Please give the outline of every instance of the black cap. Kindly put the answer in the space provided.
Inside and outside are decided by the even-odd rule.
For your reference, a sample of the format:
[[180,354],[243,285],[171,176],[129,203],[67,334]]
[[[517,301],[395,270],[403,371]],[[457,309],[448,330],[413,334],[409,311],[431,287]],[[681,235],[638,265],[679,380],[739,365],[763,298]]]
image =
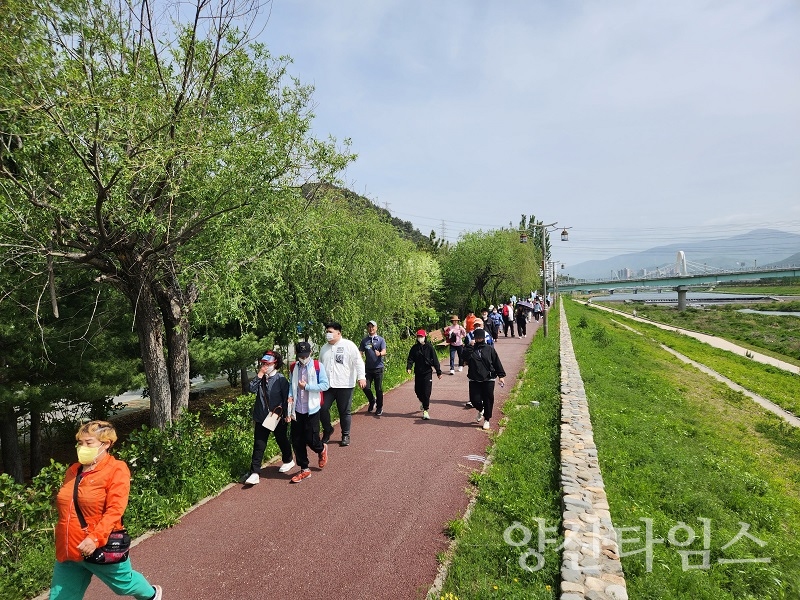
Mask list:
[[473,336],[477,339],[485,339],[485,330],[483,329],[478,328],[473,330]]
[[310,343],[305,341],[297,342],[296,349],[296,355],[300,358],[304,358],[309,357],[312,351]]

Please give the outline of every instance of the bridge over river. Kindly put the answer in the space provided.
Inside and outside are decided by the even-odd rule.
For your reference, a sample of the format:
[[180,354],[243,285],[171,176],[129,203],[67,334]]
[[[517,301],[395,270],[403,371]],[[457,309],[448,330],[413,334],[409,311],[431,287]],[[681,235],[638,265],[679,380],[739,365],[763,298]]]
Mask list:
[[785,278],[800,277],[800,267],[786,268],[742,270],[732,271],[721,271],[705,273],[633,279],[595,280],[582,280],[578,282],[559,283],[558,289],[565,292],[586,292],[607,290],[613,293],[612,290],[629,290],[634,291],[641,290],[656,291],[660,289],[666,289],[675,290],[679,287],[710,286],[724,282],[739,281],[745,282],[775,278]]

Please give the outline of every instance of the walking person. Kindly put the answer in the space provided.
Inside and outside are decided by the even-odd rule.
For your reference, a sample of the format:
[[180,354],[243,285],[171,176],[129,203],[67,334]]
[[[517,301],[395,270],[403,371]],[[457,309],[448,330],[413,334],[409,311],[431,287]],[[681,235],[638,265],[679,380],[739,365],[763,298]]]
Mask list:
[[541,300],[537,295],[533,303],[533,311],[534,319],[538,322],[542,314],[543,310]]
[[452,324],[444,329],[445,339],[449,345],[450,355],[450,368],[449,375],[455,375],[455,357],[458,356],[458,366],[459,372],[463,371],[463,362],[462,355],[464,340],[467,334],[466,329],[459,324],[460,320],[457,315],[453,315],[450,320]]
[[50,589],[49,600],[82,600],[92,577],[96,576],[117,595],[134,597],[138,600],[162,600],[162,590],[160,586],[151,585],[142,574],[132,569],[130,559],[126,558],[121,562],[106,564],[87,561],[106,544],[112,532],[123,529],[122,518],[128,503],[131,478],[127,464],[108,453],[117,439],[116,429],[110,422],[95,420],[82,425],[76,433],[78,462],[73,464],[67,469],[62,486],[56,496],[58,519],[55,529],[56,559]]
[[495,379],[503,386],[506,374],[494,347],[485,343],[485,331],[477,328],[474,332],[475,343],[465,348],[465,361],[468,366],[469,392],[470,401],[476,410],[476,419],[479,423],[483,419],[483,429],[490,430],[490,421],[493,415]]
[[[359,348],[364,357],[366,386],[363,390],[369,402],[367,412],[371,413],[375,409],[376,416],[381,416],[383,412],[383,396],[384,357],[386,353],[386,344],[385,339],[377,334],[377,323],[372,319],[367,325],[367,336],[362,339]],[[375,389],[374,396],[371,388],[374,382]]]
[[490,326],[488,330],[492,337],[497,340],[503,324],[503,319],[497,308],[493,306],[490,306],[490,310],[489,319]]
[[520,304],[518,304],[516,310],[515,314],[515,318],[517,326],[517,334],[522,338],[526,338],[527,328],[527,310]]
[[427,338],[427,332],[421,328],[417,333],[416,343],[410,348],[407,360],[407,371],[410,375],[413,369],[415,377],[414,391],[421,404],[422,418],[428,421],[430,400],[432,389],[432,369],[436,372],[437,378],[441,379],[442,373],[439,360],[435,349]]
[[320,362],[324,365],[330,386],[323,394],[323,403],[321,407],[321,420],[323,431],[322,442],[327,445],[334,430],[331,420],[330,411],[332,404],[336,402],[339,414],[342,437],[340,446],[350,446],[351,411],[354,388],[357,381],[362,390],[366,387],[365,365],[357,346],[351,341],[342,337],[342,325],[337,322],[330,322],[325,326],[327,343],[320,350]]
[[324,365],[311,358],[311,344],[303,340],[296,345],[297,362],[290,366],[289,418],[293,421],[291,428],[291,439],[296,461],[301,470],[291,478],[292,483],[298,483],[311,476],[307,449],[309,448],[318,455],[318,468],[323,470],[328,460],[328,443],[323,444],[319,434],[322,393],[330,387]]
[[[468,333],[465,339],[465,347],[470,346],[475,344],[475,330],[479,329],[483,329],[485,336],[484,343],[488,345],[494,345],[494,340],[490,332],[484,328],[484,323],[482,319],[476,319],[475,324],[475,328],[472,332]],[[464,409],[474,408],[470,398],[465,402]]]
[[[259,483],[261,466],[270,433],[273,433],[281,453],[283,463],[279,469],[281,473],[289,472],[295,465],[292,455],[292,448],[288,438],[288,429],[289,413],[288,408],[289,382],[280,370],[284,365],[281,355],[276,351],[269,351],[261,358],[259,370],[250,383],[250,391],[256,394],[252,412],[254,423],[254,439],[249,476],[245,479],[245,484],[253,486]],[[279,419],[274,432],[263,425],[265,418],[272,412],[278,413]]]
[[465,347],[468,345],[474,345],[475,341],[474,334],[475,329],[483,329],[485,334],[485,343],[488,345],[494,345],[494,340],[490,332],[486,329],[484,325],[484,321],[480,318],[476,318],[475,323],[475,327],[472,332],[468,333],[465,339]]
[[506,304],[503,305],[502,310],[503,325],[504,337],[508,337],[508,333],[510,328],[512,338],[515,338],[514,331],[514,311],[512,303],[510,299]]
[[464,323],[464,327],[467,333],[470,333],[474,328],[474,324],[476,317],[473,310],[469,309]]

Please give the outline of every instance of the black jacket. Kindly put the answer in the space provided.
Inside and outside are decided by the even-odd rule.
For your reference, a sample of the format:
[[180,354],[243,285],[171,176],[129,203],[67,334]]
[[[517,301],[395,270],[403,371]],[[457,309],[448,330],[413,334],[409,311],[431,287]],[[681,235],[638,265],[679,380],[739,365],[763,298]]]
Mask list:
[[476,341],[474,345],[469,345],[465,347],[462,356],[463,360],[468,366],[468,379],[474,381],[486,381],[494,379],[497,377],[505,378],[506,374],[494,347],[483,342]]
[[442,373],[439,360],[435,350],[430,342],[426,340],[424,344],[414,343],[409,352],[407,360],[407,370],[413,367],[417,377],[421,377],[430,374],[430,369],[433,368],[439,376]]
[[282,406],[282,416],[288,415],[288,405],[289,383],[283,374],[278,372],[268,379],[266,376],[262,378],[258,377],[253,378],[250,383],[250,391],[256,393],[256,397],[253,408],[253,420],[258,423],[262,423],[270,411]]

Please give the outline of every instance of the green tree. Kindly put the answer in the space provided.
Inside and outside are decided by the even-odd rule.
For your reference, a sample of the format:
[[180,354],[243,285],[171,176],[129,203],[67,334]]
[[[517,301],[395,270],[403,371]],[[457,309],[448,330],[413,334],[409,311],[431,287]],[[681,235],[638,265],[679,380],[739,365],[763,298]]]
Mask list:
[[[235,317],[243,331],[251,331],[284,347],[297,337],[298,328],[302,329],[302,337],[320,342],[325,321],[336,320],[343,324],[347,336],[358,337],[368,319],[376,319],[383,329],[403,329],[409,324],[430,319],[431,296],[439,286],[439,271],[437,262],[429,253],[418,251],[414,243],[404,238],[387,218],[364,203],[352,203],[352,192],[331,186],[309,186],[304,190],[309,203],[299,215],[283,215],[271,224],[283,228],[280,245],[270,244],[268,237],[255,247],[251,259],[239,269],[229,269],[214,281],[214,290],[199,302],[196,313],[198,327],[208,327],[223,322],[233,305],[238,311]],[[231,290],[237,290],[237,296],[231,297]]]
[[4,367],[0,373],[0,443],[2,447],[3,470],[20,482],[23,476],[23,461],[19,443],[20,423],[28,422],[23,430],[29,435],[30,472],[34,476],[44,464],[42,442],[43,415],[57,405],[61,409],[59,419],[66,420],[69,415],[106,418],[111,407],[110,397],[143,384],[136,337],[125,320],[120,318],[120,305],[125,306],[122,298],[111,288],[94,289],[88,273],[79,271],[55,279],[53,285],[59,289],[59,318],[54,317],[49,306],[29,305],[29,297],[47,297],[47,289],[33,289],[33,279],[7,268],[0,283],[0,295],[6,299],[0,306],[0,358]]
[[479,309],[507,298],[514,294],[536,288],[540,283],[539,269],[540,259],[529,245],[519,244],[519,233],[509,230],[495,230],[487,232],[480,231],[465,234],[442,258],[443,297],[443,310],[453,310],[463,315],[468,309]]
[[301,182],[331,180],[353,156],[338,150],[334,140],[320,141],[310,136],[312,90],[287,77],[288,58],[274,59],[263,45],[253,44],[235,27],[238,18],[246,31],[258,6],[251,2],[171,4],[157,14],[177,14],[186,21],[158,20],[151,3],[141,0],[115,5],[97,0],[74,2],[67,0],[8,1],[0,29],[0,98],[5,109],[0,116],[0,178],[4,197],[0,265],[14,265],[41,274],[75,267],[88,269],[99,283],[111,285],[127,299],[133,317],[151,401],[151,423],[160,428],[171,422],[189,403],[189,318],[199,295],[224,272],[243,269],[257,247],[262,253],[281,245],[291,229],[278,215],[301,215],[310,202],[298,192]]

